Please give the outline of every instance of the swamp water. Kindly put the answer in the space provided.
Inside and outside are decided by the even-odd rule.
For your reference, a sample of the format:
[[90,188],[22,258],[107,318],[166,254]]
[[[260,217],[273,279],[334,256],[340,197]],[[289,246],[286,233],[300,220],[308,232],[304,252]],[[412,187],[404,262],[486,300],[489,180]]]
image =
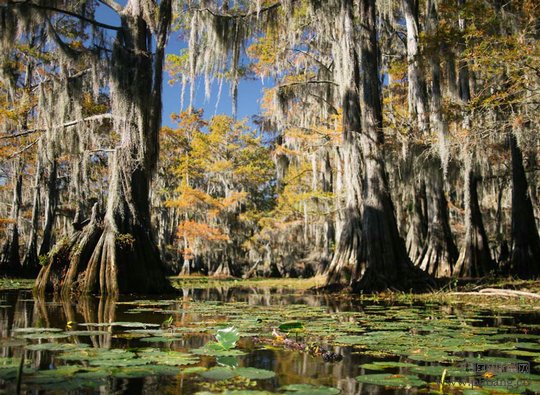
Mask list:
[[[408,301],[404,298],[397,302],[323,295],[277,287],[245,287],[231,286],[199,289],[183,288],[180,295],[166,300],[125,298],[116,299],[90,298],[59,300],[33,298],[29,290],[0,290],[0,393],[16,393],[18,372],[24,355],[20,393],[180,394],[209,393],[256,394],[260,393],[301,394],[399,394],[436,393],[475,394],[540,392],[540,315],[531,311],[498,311],[477,307]],[[216,342],[216,335],[226,327],[236,327],[240,336],[238,342]],[[324,352],[339,354],[342,359],[328,362]],[[290,332],[275,333],[280,326]]]

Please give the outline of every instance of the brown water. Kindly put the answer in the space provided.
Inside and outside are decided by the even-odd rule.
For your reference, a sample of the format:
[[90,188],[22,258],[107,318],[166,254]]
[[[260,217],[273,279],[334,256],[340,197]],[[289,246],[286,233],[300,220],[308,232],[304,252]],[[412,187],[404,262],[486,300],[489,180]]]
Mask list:
[[[526,341],[531,355],[519,355],[520,360],[526,360],[534,372],[534,359],[540,357],[540,347],[536,350],[531,342],[540,344],[538,333],[540,318],[536,313],[500,313],[481,310],[470,312],[452,306],[411,304],[393,305],[298,292],[283,289],[237,288],[232,287],[216,289],[183,289],[181,296],[166,296],[166,301],[125,297],[118,299],[92,298],[76,298],[60,300],[34,298],[29,291],[0,291],[0,357],[4,357],[4,368],[0,362],[0,393],[15,393],[17,379],[12,365],[24,355],[28,368],[22,374],[22,393],[177,394],[191,394],[199,391],[246,390],[285,393],[284,387],[291,384],[307,384],[337,388],[344,394],[410,394],[430,391],[426,385],[415,388],[394,388],[358,382],[356,376],[379,373],[409,374],[400,368],[392,368],[381,371],[368,370],[359,365],[375,361],[409,361],[404,355],[394,356],[389,353],[369,353],[369,349],[336,344],[334,338],[341,335],[369,336],[373,332],[388,330],[403,333],[404,339],[428,331],[433,335],[447,327],[449,331],[461,330],[464,324],[488,338],[492,333],[516,332],[530,339],[510,339],[515,342]],[[201,355],[198,363],[189,366],[211,367],[222,366],[227,368],[252,367],[275,372],[275,377],[262,380],[210,380],[197,373],[181,372],[186,366],[171,367],[178,373],[152,374],[144,377],[126,378],[119,371],[134,368],[111,367],[97,379],[82,378],[67,370],[64,378],[41,378],[39,371],[59,371],[66,366],[76,366],[82,369],[89,366],[87,362],[67,361],[57,357],[62,351],[27,349],[32,345],[54,342],[62,344],[88,344],[88,348],[123,349],[136,350],[149,347],[189,353],[214,339],[216,328],[236,323],[245,333],[236,347],[246,355],[219,357]],[[284,344],[273,342],[270,328],[275,327],[272,317],[282,311],[288,320],[295,317],[305,325],[307,332],[298,339],[289,334],[298,343],[313,342],[341,356],[341,361],[325,362],[321,356],[291,349]],[[84,323],[134,322],[159,325],[170,316],[173,321],[170,332],[179,332],[179,336],[168,342],[147,342],[139,338],[126,338],[142,329],[117,326],[85,327]],[[62,334],[67,331],[98,330],[99,334],[94,333],[54,338],[37,337],[21,338],[20,328],[60,328]],[[455,355],[463,357],[493,356],[510,357],[499,350],[471,351],[456,349]],[[437,382],[437,376],[418,374],[428,384]],[[437,361],[415,361],[419,366],[438,365]],[[535,380],[529,380],[520,388],[513,388],[519,393],[530,391],[525,387]],[[334,321],[337,326],[334,334],[331,330],[323,333],[325,324],[332,326]],[[462,393],[463,389],[451,388],[452,393]],[[451,335],[441,332],[441,340]],[[312,322],[315,333],[308,333]],[[507,345],[508,339],[496,340]],[[302,393],[316,393],[313,388]],[[416,319],[418,323],[418,331],[413,326]]]

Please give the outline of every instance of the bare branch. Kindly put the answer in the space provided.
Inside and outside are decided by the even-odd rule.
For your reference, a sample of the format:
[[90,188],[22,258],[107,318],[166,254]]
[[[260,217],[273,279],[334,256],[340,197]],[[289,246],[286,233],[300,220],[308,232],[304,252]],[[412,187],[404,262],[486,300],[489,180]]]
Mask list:
[[122,10],[122,6],[115,1],[113,0],[99,0],[100,2],[118,13],[120,13]]
[[43,130],[32,129],[34,130],[26,130],[26,131],[8,135],[2,136],[0,136],[0,140],[2,140],[20,137],[24,136],[38,132],[40,132]]
[[11,6],[26,5],[39,10],[48,11],[61,13],[65,15],[71,16],[98,27],[111,30],[115,30],[117,31],[123,29],[120,27],[111,25],[97,21],[71,11],[58,8],[54,7],[37,4],[27,0],[22,1],[13,1],[5,5],[0,6],[4,8]]
[[[63,124],[53,126],[52,130],[53,129],[64,128],[71,127],[83,122],[93,121],[105,119],[111,119],[114,117],[110,114],[99,114],[97,115],[91,116],[83,119],[75,120],[67,122]],[[32,129],[10,135],[0,136],[0,140],[15,138],[35,133],[39,132],[43,132],[47,130],[46,128],[36,128]]]
[[7,158],[8,160],[13,158],[23,153],[28,150],[36,144],[41,138],[41,136],[36,139],[18,151],[12,154]]
[[335,82],[330,80],[306,80],[308,81],[303,81],[287,83],[278,86],[279,90],[280,89],[289,87],[306,85],[311,84],[328,84],[336,86],[338,86],[339,85]]
[[269,6],[264,7],[259,10],[255,10],[245,13],[234,14],[224,13],[218,13],[214,11],[209,8],[204,8],[196,10],[198,11],[205,11],[216,17],[235,19],[244,18],[260,14],[261,13],[267,12],[282,6],[282,2],[277,2]]

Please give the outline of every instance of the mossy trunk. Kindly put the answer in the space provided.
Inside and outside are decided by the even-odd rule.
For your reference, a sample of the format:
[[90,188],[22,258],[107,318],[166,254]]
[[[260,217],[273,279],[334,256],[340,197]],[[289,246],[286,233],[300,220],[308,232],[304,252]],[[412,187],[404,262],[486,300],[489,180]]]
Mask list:
[[436,277],[449,277],[452,273],[453,269],[458,257],[458,251],[453,239],[449,223],[448,203],[444,191],[444,187],[441,163],[438,158],[432,158],[426,162],[427,172],[426,185],[427,207],[427,232],[424,246],[420,255],[416,260],[416,264],[423,270]]
[[523,163],[523,156],[514,134],[510,134],[509,139],[512,161],[512,213],[511,211],[512,244],[510,260],[510,272],[515,275],[521,278],[532,278],[540,275],[540,239],[534,215],[532,203],[529,195],[527,179]]
[[409,256],[413,262],[417,261],[422,254],[423,247],[427,236],[427,204],[425,180],[412,177],[414,186],[412,189],[412,204],[410,208],[409,219],[409,227],[406,238],[406,247]]
[[479,203],[477,188],[478,178],[472,166],[472,158],[467,158],[465,162],[464,202],[465,208],[465,236],[459,259],[456,265],[454,275],[461,277],[482,277],[496,268],[490,252],[488,238],[485,230]]
[[43,231],[43,235],[38,254],[39,256],[43,256],[47,255],[51,248],[53,243],[53,230],[56,218],[56,212],[58,204],[58,198],[57,177],[58,165],[55,157],[51,156],[50,162],[47,168],[46,195],[45,210],[45,217]]
[[40,270],[39,259],[37,249],[38,241],[37,243],[40,211],[41,185],[40,186],[42,175],[42,162],[40,158],[38,158],[37,162],[34,186],[33,185],[34,191],[32,207],[32,215],[30,223],[30,233],[29,233],[26,251],[22,263],[22,267],[23,275],[34,279]]
[[349,0],[343,0],[341,19],[342,27],[341,47],[346,49],[344,62],[349,63],[347,84],[342,95],[343,123],[343,141],[341,150],[342,164],[342,177],[339,181],[345,193],[345,205],[341,209],[338,226],[335,252],[328,269],[326,283],[328,287],[339,287],[350,286],[357,278],[361,236],[361,230],[362,160],[360,143],[361,121],[360,98],[360,73],[357,53],[354,43],[353,14],[353,2]]
[[71,237],[60,242],[49,255],[49,262],[41,271],[36,282],[35,291],[42,292],[52,290],[63,293],[92,293],[107,294],[130,293],[159,293],[172,292],[173,288],[167,280],[156,243],[152,235],[149,194],[151,178],[156,166],[158,154],[158,133],[161,122],[161,98],[164,52],[171,16],[171,0],[164,0],[160,3],[156,53],[149,57],[149,44],[153,38],[143,7],[139,0],[130,0],[120,13],[122,28],[119,32],[112,53],[111,87],[112,109],[115,119],[114,127],[120,134],[120,141],[111,158],[111,172],[107,206],[103,220],[99,219],[98,207],[94,206],[89,224],[80,231],[76,231]]
[[360,139],[365,170],[363,194],[361,255],[360,256],[358,277],[353,286],[354,291],[377,291],[386,289],[415,290],[424,290],[433,283],[427,274],[414,266],[408,257],[403,239],[399,235],[385,168],[384,153],[384,136],[382,126],[382,108],[378,67],[378,47],[377,42],[375,0],[360,0],[361,39],[361,64],[363,69],[361,87],[362,131]]
[[[343,105],[344,127],[348,118],[358,119],[356,97],[359,97],[360,109],[360,125],[350,124],[350,130],[359,144],[358,154],[362,160],[363,168],[358,167],[353,176],[359,179],[347,187],[359,187],[359,206],[347,211],[347,225],[342,232],[336,255],[341,259],[332,263],[328,286],[334,285],[337,279],[349,286],[356,292],[367,292],[391,289],[412,290],[426,289],[431,283],[429,276],[418,268],[414,267],[407,254],[404,242],[399,235],[384,162],[384,139],[382,127],[382,108],[378,66],[378,47],[377,42],[375,0],[360,0],[361,33],[360,38],[360,61],[362,72],[359,81],[359,95],[349,90],[346,98],[355,105]],[[349,269],[344,273],[337,274],[337,270]],[[341,262],[341,267],[335,264]]]
[[10,218],[11,223],[8,224],[6,231],[6,239],[2,247],[0,258],[0,275],[15,276],[21,276],[21,264],[19,252],[19,228],[18,224],[22,201],[22,178],[23,164],[22,159],[19,158],[13,166],[13,197]]

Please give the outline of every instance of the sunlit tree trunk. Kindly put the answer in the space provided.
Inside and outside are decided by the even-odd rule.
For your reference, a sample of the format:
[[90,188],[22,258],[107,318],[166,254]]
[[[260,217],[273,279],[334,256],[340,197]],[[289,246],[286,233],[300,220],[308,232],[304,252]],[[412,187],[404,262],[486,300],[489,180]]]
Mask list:
[[52,246],[53,240],[53,233],[58,203],[58,198],[57,175],[58,167],[56,158],[52,157],[47,167],[47,175],[45,187],[46,187],[46,197],[44,210],[45,214],[42,240],[39,249],[38,256],[44,256],[48,253]]
[[360,144],[361,122],[360,97],[360,82],[358,56],[355,46],[353,19],[353,2],[349,0],[342,0],[341,20],[342,26],[341,49],[344,53],[344,61],[348,79],[347,84],[343,89],[342,98],[343,119],[342,123],[343,133],[343,142],[340,151],[343,165],[341,185],[345,193],[345,205],[342,209],[338,225],[339,229],[335,252],[327,274],[327,286],[349,286],[357,280],[361,237],[361,228],[362,160]]
[[6,234],[6,239],[2,247],[0,258],[0,275],[7,275],[11,276],[20,275],[20,271],[21,265],[19,251],[19,219],[22,201],[22,188],[23,170],[24,164],[21,158],[18,158],[13,165],[13,197],[10,216],[8,220],[12,221],[7,225]]
[[35,173],[35,178],[33,187],[34,191],[32,207],[32,215],[30,223],[30,232],[28,238],[27,246],[24,258],[22,264],[24,275],[35,277],[38,273],[40,268],[37,247],[38,231],[40,212],[41,186],[42,172],[42,161],[39,155],[39,149]]
[[[159,15],[153,13],[149,20],[141,0],[130,0],[119,13],[122,27],[118,34],[112,53],[111,100],[116,129],[120,134],[120,141],[111,158],[111,173],[106,212],[102,221],[95,205],[91,221],[85,228],[57,247],[48,264],[42,269],[36,283],[36,290],[43,291],[53,289],[66,293],[72,291],[87,293],[112,294],[133,292],[142,293],[157,293],[170,291],[171,287],[165,276],[159,252],[152,233],[149,196],[150,182],[157,163],[158,141],[162,107],[161,99],[164,53],[171,17],[171,0],[163,0],[159,7]],[[148,54],[153,37],[149,24],[158,21],[156,39],[157,47],[153,57]]]
[[465,171],[466,177],[464,186],[465,218],[465,226],[466,232],[460,257],[456,266],[456,270],[454,274],[461,277],[480,277],[486,275],[489,271],[494,269],[494,263],[492,259],[489,247],[488,238],[482,220],[478,199],[477,184],[478,180],[474,172],[471,168],[473,165],[470,157],[465,164]]
[[[455,275],[462,276],[480,276],[485,274],[494,267],[483,222],[478,199],[477,186],[478,177],[475,168],[475,144],[471,141],[472,137],[468,136],[466,140],[464,158],[465,165],[464,180],[465,236],[461,250],[460,256],[455,269]],[[459,101],[461,99],[462,105],[467,105],[471,98],[471,75],[467,61],[463,59],[460,63],[457,75],[458,81]],[[463,128],[470,129],[470,114],[463,112]],[[460,29],[465,29],[465,21],[460,19],[459,24]],[[458,0],[459,5],[464,5],[466,0]]]
[[371,291],[392,288],[404,290],[426,288],[431,280],[426,274],[413,266],[407,254],[404,243],[399,235],[385,168],[384,155],[384,137],[382,127],[382,108],[378,67],[378,50],[376,24],[375,0],[360,0],[360,11],[361,34],[360,38],[362,74],[361,85],[362,132],[360,139],[365,172],[363,190],[362,213],[362,238],[360,259],[356,274],[357,282],[353,285],[353,289]]
[[[345,143],[349,140],[348,147],[357,148],[352,158],[345,156],[348,160],[361,160],[363,167],[357,167],[352,174],[345,172],[344,186],[348,193],[347,222],[339,240],[335,258],[331,265],[328,280],[328,285],[339,283],[351,286],[354,291],[373,291],[391,288],[401,289],[424,288],[428,285],[429,277],[423,272],[413,266],[407,254],[403,240],[399,236],[384,163],[384,139],[382,127],[382,108],[378,64],[378,50],[376,29],[375,0],[360,0],[360,62],[362,72],[358,79],[359,89],[353,86],[345,92],[343,108]],[[347,11],[352,23],[352,2],[349,2]],[[352,195],[356,200],[357,206],[351,207]],[[345,160],[345,166],[354,166]],[[355,47],[350,43],[350,49]],[[344,273],[337,272],[346,269]],[[358,107],[359,101],[361,112]]]

